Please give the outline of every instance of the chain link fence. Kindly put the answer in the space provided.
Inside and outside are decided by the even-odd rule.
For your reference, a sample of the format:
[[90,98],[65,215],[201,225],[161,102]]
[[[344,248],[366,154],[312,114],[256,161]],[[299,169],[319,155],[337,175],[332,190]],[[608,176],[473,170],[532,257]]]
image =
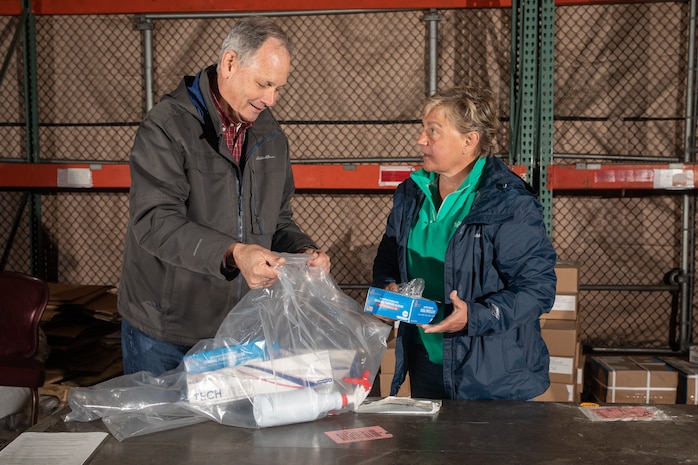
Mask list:
[[[288,136],[294,162],[404,163],[404,159],[420,160],[415,141],[420,130],[420,109],[429,88],[428,15],[439,14],[437,80],[439,89],[466,82],[491,88],[499,98],[502,123],[494,151],[507,157],[510,96],[512,11],[504,7],[430,11],[356,12],[341,14],[280,15],[276,17],[296,45],[292,74],[274,111]],[[688,5],[682,2],[651,4],[567,6],[555,9],[555,163],[678,160],[682,157],[688,46]],[[580,267],[580,316],[584,344],[601,347],[664,349],[669,344],[673,293],[649,290],[681,263],[681,201],[679,195],[620,192],[554,192],[553,240],[560,259],[575,261]],[[137,126],[144,114],[142,17],[77,15],[36,17],[41,161],[51,162],[126,163]],[[118,285],[128,210],[127,192],[81,191],[39,192],[49,278],[57,282]],[[298,192],[293,204],[297,220],[333,258],[333,276],[349,295],[362,302],[371,276],[372,261],[393,201],[391,193]],[[152,18],[155,102],[178,85],[182,77],[217,61],[220,44],[236,18]],[[7,97],[0,102],[0,138],[3,160],[20,161],[26,159],[22,50],[15,52],[0,88]],[[26,208],[16,223],[23,192],[0,190],[4,214],[0,220],[0,243],[6,244],[6,269],[28,271],[30,260]],[[7,55],[17,18],[0,17],[3,38],[0,49]],[[613,290],[624,285],[639,285],[640,291]]]
[[[642,163],[683,161],[684,147],[683,141],[688,59],[688,5],[684,3],[619,4],[557,7],[555,39],[555,144],[556,164],[607,162]],[[562,257],[579,263],[582,289],[579,300],[582,337],[585,344],[596,347],[664,349],[675,346],[676,299],[665,283],[665,276],[681,266],[682,198],[676,194],[616,191],[602,193],[554,192],[554,244]]]

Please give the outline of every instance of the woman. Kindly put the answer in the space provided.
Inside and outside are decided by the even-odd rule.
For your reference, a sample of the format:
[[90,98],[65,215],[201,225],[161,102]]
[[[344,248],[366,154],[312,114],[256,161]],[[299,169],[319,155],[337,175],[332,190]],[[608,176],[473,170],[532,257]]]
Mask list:
[[409,371],[411,396],[417,398],[448,399],[496,399],[529,400],[544,392],[549,386],[549,354],[540,333],[539,317],[550,310],[554,301],[556,281],[554,269],[556,255],[545,229],[541,206],[531,188],[502,162],[491,156],[493,139],[498,122],[496,102],[490,91],[465,85],[440,92],[428,99],[423,111],[423,129],[417,141],[423,155],[423,168],[415,172],[397,188],[391,213],[374,262],[372,286],[397,291],[397,284],[423,277],[426,284],[423,296],[439,302],[439,313],[429,325],[400,324],[396,346],[396,367],[390,394],[395,395]]

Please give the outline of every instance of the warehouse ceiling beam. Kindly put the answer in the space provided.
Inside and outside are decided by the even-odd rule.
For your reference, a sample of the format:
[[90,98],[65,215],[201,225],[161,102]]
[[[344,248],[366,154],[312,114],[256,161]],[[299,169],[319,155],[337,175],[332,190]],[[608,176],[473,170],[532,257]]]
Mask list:
[[[327,3],[316,0],[297,0],[291,3],[284,0],[269,0],[263,4],[239,1],[187,0],[122,0],[118,2],[98,2],[83,0],[34,0],[32,13],[39,15],[104,14],[197,13],[207,12],[211,13],[236,12],[306,11],[327,10]],[[332,8],[338,10],[365,9],[413,9],[488,8],[510,8],[513,0],[443,0],[439,1],[409,0],[338,0],[332,3]],[[616,4],[621,3],[655,3],[657,0],[556,0],[554,5]],[[21,11],[21,0],[1,0],[0,5],[0,15],[19,15]]]

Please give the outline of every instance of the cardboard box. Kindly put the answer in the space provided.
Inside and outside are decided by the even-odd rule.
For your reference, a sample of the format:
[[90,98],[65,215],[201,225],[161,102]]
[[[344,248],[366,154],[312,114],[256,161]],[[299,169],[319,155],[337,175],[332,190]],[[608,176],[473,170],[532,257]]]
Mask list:
[[[390,389],[393,377],[392,373],[388,374],[380,374],[380,394],[382,397],[386,397],[390,395]],[[396,396],[397,397],[410,397],[410,385],[409,374],[407,374],[405,380],[401,386]]]
[[579,273],[578,266],[572,262],[560,261],[555,266],[555,272],[557,277],[556,294],[573,295],[578,293],[578,279]]
[[678,382],[678,372],[659,358],[647,356],[593,356],[588,358],[589,366],[587,373],[589,377],[591,393],[597,401],[608,403],[661,404],[672,404],[676,402],[676,394]]
[[681,404],[698,405],[698,364],[682,359],[671,357],[667,357],[662,359],[669,365],[678,371],[677,402]]
[[395,352],[395,339],[393,339],[388,342],[386,350],[380,366],[380,370],[382,374],[391,374],[395,372],[396,357]]
[[573,357],[577,354],[579,334],[577,321],[567,320],[557,320],[549,319],[547,320],[541,320],[541,333],[550,354],[554,356]]
[[551,309],[548,313],[541,315],[541,320],[550,319],[575,320],[577,319],[578,302],[578,296],[575,294],[556,294],[555,300]]
[[534,398],[534,401],[545,402],[578,402],[577,390],[575,384],[554,383],[553,381],[548,389],[542,394]]
[[549,373],[550,381],[553,383],[568,384],[576,384],[576,362],[577,358],[575,356],[569,357],[563,357],[550,355]]
[[541,320],[541,333],[550,354],[549,374],[551,382],[562,384],[576,384],[577,376],[578,356],[581,350],[581,346],[579,342],[579,336],[578,325],[576,321],[566,320]]
[[378,288],[370,287],[368,291],[364,311],[368,313],[374,314],[400,321],[417,324],[427,324],[431,322],[436,315],[438,311],[437,303],[427,299],[412,297]]
[[689,348],[689,361],[692,363],[698,363],[698,345],[691,345]]
[[551,311],[541,316],[541,319],[555,319],[574,320],[577,318],[578,300],[578,269],[577,265],[571,262],[560,262],[554,266],[557,279],[556,290],[556,296]]

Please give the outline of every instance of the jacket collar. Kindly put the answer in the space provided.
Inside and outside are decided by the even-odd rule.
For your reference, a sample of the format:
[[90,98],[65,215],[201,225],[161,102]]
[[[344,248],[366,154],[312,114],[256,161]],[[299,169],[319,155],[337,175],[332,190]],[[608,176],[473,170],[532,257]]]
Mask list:
[[[505,163],[494,157],[488,157],[481,178],[481,184],[477,191],[475,200],[469,213],[463,224],[482,223],[490,224],[505,221],[514,214],[513,206],[507,197],[510,191],[515,190],[521,194],[535,196],[534,190],[509,168]],[[412,210],[418,209],[425,197],[424,193],[411,179],[413,188],[417,191],[416,195],[407,196],[414,202],[408,207]]]

